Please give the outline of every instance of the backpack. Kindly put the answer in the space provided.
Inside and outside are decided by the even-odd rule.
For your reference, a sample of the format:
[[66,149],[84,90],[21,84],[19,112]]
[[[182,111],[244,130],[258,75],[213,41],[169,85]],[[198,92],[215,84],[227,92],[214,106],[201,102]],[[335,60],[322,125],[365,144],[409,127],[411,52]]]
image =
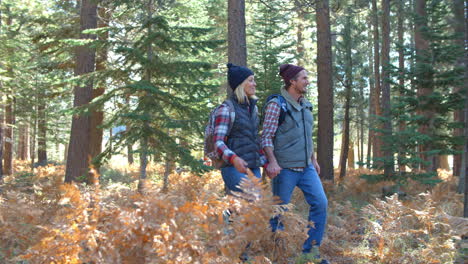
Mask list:
[[[205,128],[204,141],[204,153],[212,162],[212,166],[218,169],[226,165],[226,162],[222,159],[221,155],[217,152],[214,140],[215,124],[215,115],[217,111],[221,105],[216,106],[210,113],[209,117],[208,122]],[[222,103],[228,106],[230,110],[230,123],[228,127],[227,136],[230,134],[235,118],[235,109],[232,101],[229,98]]]
[[273,94],[269,96],[268,96],[264,105],[263,110],[263,115],[265,115],[265,111],[268,104],[272,99],[278,98],[278,100],[280,107],[280,114],[278,122],[278,128],[284,121],[287,113],[294,121],[294,119],[290,111],[287,107],[287,103],[285,98],[280,94]]

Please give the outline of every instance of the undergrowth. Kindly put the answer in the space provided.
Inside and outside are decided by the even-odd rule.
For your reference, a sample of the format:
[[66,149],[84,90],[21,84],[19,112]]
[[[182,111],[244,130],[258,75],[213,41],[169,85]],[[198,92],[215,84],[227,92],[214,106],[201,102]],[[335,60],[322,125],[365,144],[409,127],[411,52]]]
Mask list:
[[[198,176],[187,172],[173,173],[169,176],[170,188],[165,194],[160,191],[162,183],[155,181],[144,196],[136,191],[136,167],[109,168],[107,172],[112,170],[115,176],[129,175],[124,184],[117,181],[109,181],[101,186],[90,186],[63,183],[64,166],[39,167],[32,171],[17,162],[16,174],[5,178],[0,188],[0,263],[240,263],[239,256],[246,251],[250,258],[249,263],[305,263],[300,254],[303,241],[306,237],[306,217],[308,208],[300,192],[295,191],[289,210],[283,211],[286,231],[272,233],[268,223],[270,217],[282,209],[276,206],[277,200],[271,196],[270,187],[252,179],[241,184],[246,193],[235,196],[224,196],[222,178],[217,171]],[[457,258],[461,260],[459,245],[460,236],[467,235],[467,220],[460,217],[463,207],[461,195],[455,193],[456,179],[443,172],[438,173],[443,182],[431,189],[412,182],[402,188],[407,197],[400,199],[395,195],[383,199],[381,189],[392,182],[370,185],[358,176],[364,172],[357,170],[349,172],[344,181],[338,185],[324,182],[329,201],[329,214],[326,235],[321,247],[321,255],[334,263],[453,263]],[[222,212],[230,208],[232,224],[226,224],[223,220]],[[152,165],[151,170],[156,174],[163,172],[162,166]]]

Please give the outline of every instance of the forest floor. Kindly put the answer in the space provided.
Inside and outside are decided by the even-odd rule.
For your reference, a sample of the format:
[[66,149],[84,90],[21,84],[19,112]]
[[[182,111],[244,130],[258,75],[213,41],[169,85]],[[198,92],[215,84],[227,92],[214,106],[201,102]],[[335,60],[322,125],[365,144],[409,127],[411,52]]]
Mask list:
[[[252,181],[243,183],[244,193],[236,197],[224,195],[221,175],[215,171],[199,175],[188,172],[173,172],[169,177],[168,191],[161,191],[164,166],[150,165],[149,170],[150,179],[143,195],[137,191],[138,166],[110,166],[102,169],[101,185],[92,186],[63,184],[64,165],[51,165],[30,170],[27,164],[15,161],[15,175],[5,177],[0,187],[0,263],[219,263],[239,263],[239,256],[244,252],[248,253],[250,263],[310,263],[301,256],[300,249],[306,236],[308,207],[300,191],[296,190],[287,211],[274,205],[277,201],[271,195],[269,184]],[[324,182],[329,204],[326,235],[320,249],[322,257],[334,263],[465,263],[468,249],[466,238],[468,234],[468,219],[462,218],[463,196],[456,193],[457,178],[444,171],[437,173],[442,182],[430,187],[411,181],[401,188],[399,196],[383,197],[382,190],[395,183],[385,182],[370,184],[358,177],[369,170],[348,170],[347,176],[339,183]],[[286,231],[271,233],[267,220],[277,211],[282,211]],[[233,212],[230,225],[225,223],[222,212],[228,208]]]

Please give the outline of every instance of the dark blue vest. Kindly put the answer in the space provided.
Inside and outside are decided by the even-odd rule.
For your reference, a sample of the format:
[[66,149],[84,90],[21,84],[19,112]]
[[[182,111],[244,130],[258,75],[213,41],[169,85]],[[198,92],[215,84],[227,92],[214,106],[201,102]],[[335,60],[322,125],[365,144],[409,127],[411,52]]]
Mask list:
[[258,135],[258,130],[259,120],[257,115],[256,106],[257,100],[249,99],[250,104],[247,103],[239,104],[235,96],[230,98],[232,99],[235,110],[235,120],[227,141],[227,146],[237,155],[247,162],[249,168],[256,168],[260,166],[260,156],[259,152],[260,148],[260,141]]

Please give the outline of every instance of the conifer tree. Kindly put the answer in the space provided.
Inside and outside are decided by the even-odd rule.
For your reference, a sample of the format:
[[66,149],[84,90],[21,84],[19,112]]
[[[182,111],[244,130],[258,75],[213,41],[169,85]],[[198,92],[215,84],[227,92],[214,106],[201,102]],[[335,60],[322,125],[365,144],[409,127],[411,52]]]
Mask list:
[[[294,54],[293,46],[296,43],[288,38],[292,32],[292,26],[290,23],[293,14],[289,9],[288,3],[283,0],[275,0],[267,3],[259,2],[252,5],[250,13],[251,17],[249,21],[251,25],[248,32],[249,36],[249,59],[248,63],[255,73],[255,78],[257,85],[257,97],[264,99],[268,96],[275,93],[279,93],[280,88],[283,84],[278,73],[280,64],[291,62],[294,56],[286,57],[281,54]],[[261,108],[264,103],[262,99],[259,103]]]
[[[103,95],[93,101],[93,106],[113,101],[115,106],[103,127],[129,127],[113,137],[113,149],[109,145],[99,158],[108,158],[114,153],[118,153],[129,144],[135,145],[134,152],[140,155],[140,176],[143,192],[146,176],[146,167],[150,156],[156,162],[164,161],[177,162],[182,166],[187,165],[198,171],[203,168],[190,151],[200,145],[201,126],[206,119],[210,105],[210,100],[219,84],[214,80],[210,80],[213,58],[208,59],[211,50],[223,42],[214,40],[210,28],[206,28],[180,18],[178,12],[179,8],[186,11],[188,7],[181,4],[147,1],[130,2],[123,1],[115,4],[115,12],[121,15],[114,20],[115,25],[110,28],[110,33],[116,39],[110,47],[116,54],[116,58],[109,67],[106,74],[112,77],[114,85]],[[131,21],[130,25],[126,25],[127,21]]]

